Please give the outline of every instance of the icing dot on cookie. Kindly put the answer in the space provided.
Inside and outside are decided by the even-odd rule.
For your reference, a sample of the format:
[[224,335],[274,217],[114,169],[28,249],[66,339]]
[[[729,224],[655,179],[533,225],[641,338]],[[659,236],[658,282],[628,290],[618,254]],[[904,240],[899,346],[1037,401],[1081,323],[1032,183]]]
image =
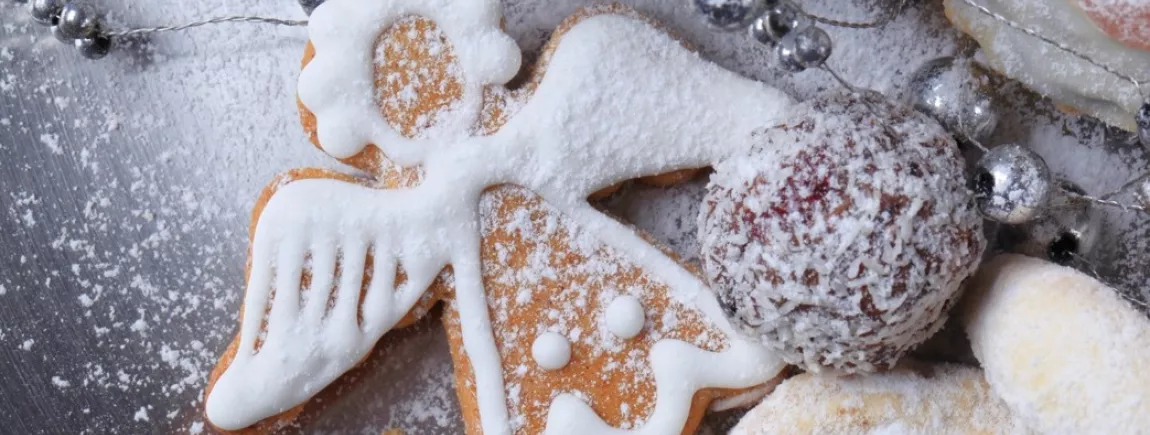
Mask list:
[[609,331],[620,338],[625,339],[630,339],[635,337],[642,331],[645,321],[645,314],[643,305],[635,296],[625,295],[616,298],[611,302],[607,309],[605,319],[606,326]]
[[558,333],[552,332],[545,332],[537,337],[532,346],[532,355],[538,365],[545,370],[557,370],[566,366],[570,360],[571,353],[570,344],[566,337]]

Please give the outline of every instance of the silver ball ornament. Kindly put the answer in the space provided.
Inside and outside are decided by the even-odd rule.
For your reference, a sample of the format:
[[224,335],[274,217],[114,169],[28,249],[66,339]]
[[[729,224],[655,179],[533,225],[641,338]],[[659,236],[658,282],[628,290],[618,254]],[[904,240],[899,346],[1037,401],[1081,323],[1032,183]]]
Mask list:
[[992,87],[987,83],[988,77],[986,72],[971,62],[950,57],[942,57],[926,63],[911,75],[905,98],[907,102],[918,110],[936,119],[955,135],[964,140],[972,139],[981,143],[987,140],[994,131],[1000,118]]
[[783,38],[776,47],[776,54],[780,66],[789,71],[796,72],[821,66],[829,57],[832,51],[832,42],[828,34],[820,28],[815,26],[810,26],[791,33]]
[[101,59],[107,55],[111,50],[112,46],[112,39],[102,35],[98,35],[92,38],[77,39],[74,42],[75,47],[84,58],[92,60],[96,60]]
[[976,196],[976,203],[984,217],[1001,223],[1018,224],[1030,221],[1040,216],[1049,204],[1055,187],[1051,171],[1041,156],[1029,149],[1015,144],[1009,144],[992,148],[977,162],[971,182],[971,187]]
[[67,44],[72,44],[75,39],[61,30],[60,26],[56,25],[51,27],[51,34],[60,42]]
[[1150,209],[1150,177],[1144,177],[1135,185],[1134,195],[1140,206]]
[[769,7],[766,14],[758,18],[750,25],[749,30],[752,37],[761,43],[772,46],[778,43],[789,33],[811,26],[813,22],[808,15],[792,2],[783,0]]
[[61,10],[56,27],[60,35],[73,40],[91,38],[95,36],[99,33],[100,25],[99,19],[94,9],[89,5],[82,3],[68,3]]
[[299,0],[299,2],[306,14],[310,16],[315,9],[319,6],[324,3],[325,0]]
[[37,22],[41,24],[50,26],[55,25],[65,4],[65,0],[32,0],[30,7],[30,12],[33,19]]
[[1072,265],[1076,259],[1090,254],[1096,245],[1102,229],[1102,213],[1089,202],[1075,199],[1074,195],[1084,195],[1085,191],[1076,185],[1067,181],[1060,181],[1061,192],[1055,195],[1046,213],[1034,220],[1018,225],[1003,226],[998,240],[1009,250],[1036,257],[1045,258],[1062,265]]
[[1150,148],[1150,102],[1146,102],[1141,105],[1136,117],[1136,125],[1138,129],[1138,137],[1143,147]]
[[721,30],[734,31],[744,28],[749,25],[766,11],[772,0],[693,0],[697,10],[711,26]]

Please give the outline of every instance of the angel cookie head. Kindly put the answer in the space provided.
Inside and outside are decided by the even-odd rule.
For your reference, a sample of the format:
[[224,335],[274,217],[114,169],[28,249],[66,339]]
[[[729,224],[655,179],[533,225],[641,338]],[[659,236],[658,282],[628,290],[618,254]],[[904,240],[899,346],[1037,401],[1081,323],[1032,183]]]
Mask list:
[[495,0],[329,0],[313,13],[298,95],[305,127],[321,150],[370,174],[362,179],[317,169],[294,170],[272,184],[258,202],[253,217],[247,285],[238,334],[213,373],[206,397],[207,419],[220,430],[270,431],[301,413],[311,398],[359,363],[388,332],[413,322],[441,301],[455,367],[455,384],[469,434],[692,433],[709,402],[763,385],[779,374],[783,364],[760,344],[740,338],[726,320],[714,296],[699,277],[631,227],[599,212],[587,202],[588,196],[623,181],[703,167],[750,148],[751,131],[779,120],[791,101],[780,92],[707,63],[647,19],[619,6],[584,10],[561,24],[535,66],[521,72],[518,47],[500,30],[501,12]]

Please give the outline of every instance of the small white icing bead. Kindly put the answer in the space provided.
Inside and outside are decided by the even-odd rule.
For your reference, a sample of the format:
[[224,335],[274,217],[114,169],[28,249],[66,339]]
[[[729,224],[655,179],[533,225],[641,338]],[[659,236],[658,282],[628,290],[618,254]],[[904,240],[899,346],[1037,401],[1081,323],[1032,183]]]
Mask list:
[[630,339],[635,337],[642,331],[645,321],[645,315],[644,306],[636,297],[628,295],[624,295],[614,299],[607,308],[605,318],[605,323],[608,330],[621,339]]
[[570,360],[571,354],[570,344],[566,337],[556,332],[545,332],[537,337],[533,343],[532,348],[532,356],[540,367],[548,371],[558,370],[566,366]]

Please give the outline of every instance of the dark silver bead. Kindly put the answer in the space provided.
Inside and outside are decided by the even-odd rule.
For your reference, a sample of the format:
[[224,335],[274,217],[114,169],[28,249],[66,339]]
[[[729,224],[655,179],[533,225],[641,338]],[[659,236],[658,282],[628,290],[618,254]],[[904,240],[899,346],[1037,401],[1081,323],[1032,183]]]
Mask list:
[[810,26],[791,33],[784,37],[776,47],[776,53],[780,66],[789,71],[795,72],[821,66],[830,56],[832,49],[832,43],[828,34],[820,28],[815,26]]
[[51,27],[51,32],[54,37],[59,41],[66,44],[72,44],[75,38],[71,37],[63,32],[61,30],[60,26],[56,25]]
[[60,15],[61,10],[65,4],[65,0],[33,0],[30,4],[30,10],[32,18],[39,23],[47,26],[55,25]]
[[102,35],[98,35],[92,38],[78,39],[74,41],[75,47],[83,57],[93,60],[101,59],[109,53],[112,47],[112,39]]
[[1150,177],[1145,177],[1138,182],[1134,188],[1134,196],[1138,201],[1139,205],[1150,210]]
[[1150,102],[1145,102],[1140,108],[1136,117],[1136,123],[1138,130],[1138,136],[1143,147],[1150,148]]
[[1003,226],[999,239],[1006,249],[1032,256],[1046,258],[1056,263],[1066,265],[1074,264],[1076,259],[1090,255],[1099,239],[1102,228],[1102,212],[1088,202],[1074,198],[1078,195],[1084,195],[1085,191],[1076,185],[1067,181],[1060,181],[1060,191],[1055,193],[1046,213],[1038,218],[1020,225]]
[[1050,203],[1051,195],[1055,188],[1052,174],[1043,158],[1030,149],[1014,144],[1007,144],[990,149],[977,163],[971,182],[971,187],[976,196],[976,203],[984,217],[1001,223],[1016,224],[1027,222],[1039,217]]
[[746,27],[766,12],[767,8],[774,1],[770,0],[693,0],[696,8],[708,24],[718,29],[729,31],[735,31]]
[[752,23],[749,28],[750,33],[753,38],[764,44],[771,45],[777,44],[789,33],[811,26],[814,22],[798,6],[791,2],[784,0],[770,6],[765,15],[761,16]]
[[310,16],[313,11],[319,6],[324,3],[325,0],[299,0],[299,2],[306,14]]
[[927,62],[912,74],[904,99],[918,110],[936,119],[952,133],[962,139],[972,139],[980,143],[988,140],[996,128],[999,118],[998,107],[995,100],[993,87],[988,83],[985,71],[968,61],[958,61],[952,57],[943,57]]
[[89,5],[82,3],[68,3],[62,8],[57,25],[58,30],[62,36],[72,39],[82,39],[91,38],[95,36],[99,33],[100,25],[99,19],[94,9]]

